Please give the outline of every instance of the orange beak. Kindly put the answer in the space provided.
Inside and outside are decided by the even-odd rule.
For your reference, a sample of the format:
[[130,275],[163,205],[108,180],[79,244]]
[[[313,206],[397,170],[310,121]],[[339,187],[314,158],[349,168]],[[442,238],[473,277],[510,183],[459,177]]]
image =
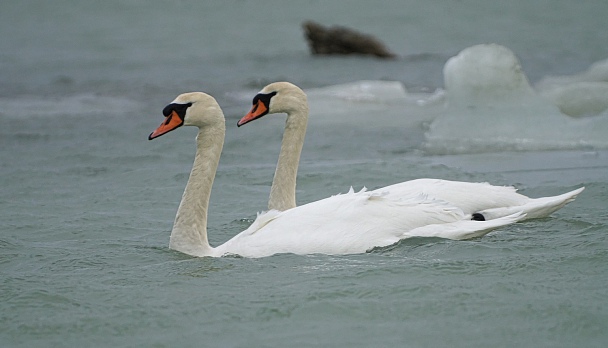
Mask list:
[[268,109],[265,104],[261,100],[257,100],[257,102],[253,105],[251,110],[242,118],[237,122],[237,126],[239,127],[256,119],[265,115],[268,111]]
[[166,117],[165,121],[153,132],[149,136],[149,140],[151,140],[169,132],[183,125],[183,121],[178,115],[175,111],[172,111],[170,115]]

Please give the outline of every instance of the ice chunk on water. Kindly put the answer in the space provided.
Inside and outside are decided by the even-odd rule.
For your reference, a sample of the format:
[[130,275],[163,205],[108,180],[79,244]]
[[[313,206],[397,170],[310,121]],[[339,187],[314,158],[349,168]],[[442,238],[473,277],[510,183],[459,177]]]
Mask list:
[[428,151],[435,153],[453,153],[513,150],[537,150],[594,147],[608,147],[608,115],[584,119],[575,119],[562,113],[557,106],[539,95],[530,85],[516,56],[508,48],[494,44],[472,46],[466,49],[448,61],[444,68],[444,74],[446,90],[446,107],[444,112],[433,121],[426,135],[427,142],[425,146]]
[[608,110],[608,59],[594,63],[588,70],[578,74],[567,76],[556,76],[546,77],[535,86],[541,95],[558,106],[563,113],[575,117],[592,116],[604,113]]

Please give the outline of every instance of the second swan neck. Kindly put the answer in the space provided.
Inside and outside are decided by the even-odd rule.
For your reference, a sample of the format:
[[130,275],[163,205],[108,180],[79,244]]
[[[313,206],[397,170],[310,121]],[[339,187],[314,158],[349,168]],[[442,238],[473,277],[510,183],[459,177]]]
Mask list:
[[286,122],[279,156],[271,189],[268,207],[269,210],[275,209],[281,211],[290,209],[296,207],[296,187],[297,173],[302,149],[306,133],[308,114],[307,106],[290,113],[289,112]]

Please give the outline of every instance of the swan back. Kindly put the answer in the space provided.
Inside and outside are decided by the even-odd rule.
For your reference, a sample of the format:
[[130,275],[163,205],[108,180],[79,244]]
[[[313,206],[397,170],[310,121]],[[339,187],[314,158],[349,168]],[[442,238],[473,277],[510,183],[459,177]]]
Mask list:
[[480,236],[495,228],[515,222],[524,215],[518,214],[490,221],[472,221],[467,219],[461,210],[443,201],[437,200],[424,195],[415,195],[396,199],[387,194],[381,194],[364,190],[356,193],[352,191],[300,206],[281,212],[275,210],[259,215],[255,222],[249,228],[214,250],[218,255],[235,254],[247,257],[262,257],[282,253],[309,254],[343,254],[362,253],[377,247],[389,246],[404,238],[417,236],[424,237],[440,237],[458,239]]

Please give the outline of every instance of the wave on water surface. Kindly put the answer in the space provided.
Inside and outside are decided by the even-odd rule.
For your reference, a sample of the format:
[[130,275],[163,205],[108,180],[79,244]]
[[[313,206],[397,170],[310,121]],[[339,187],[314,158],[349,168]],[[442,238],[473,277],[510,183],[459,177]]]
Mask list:
[[0,98],[0,105],[2,105],[1,115],[13,118],[22,118],[26,116],[51,117],[65,115],[115,114],[116,113],[134,112],[141,109],[141,104],[136,101],[122,97],[114,97],[91,94],[80,94],[64,97],[43,97],[39,96],[10,98]]

